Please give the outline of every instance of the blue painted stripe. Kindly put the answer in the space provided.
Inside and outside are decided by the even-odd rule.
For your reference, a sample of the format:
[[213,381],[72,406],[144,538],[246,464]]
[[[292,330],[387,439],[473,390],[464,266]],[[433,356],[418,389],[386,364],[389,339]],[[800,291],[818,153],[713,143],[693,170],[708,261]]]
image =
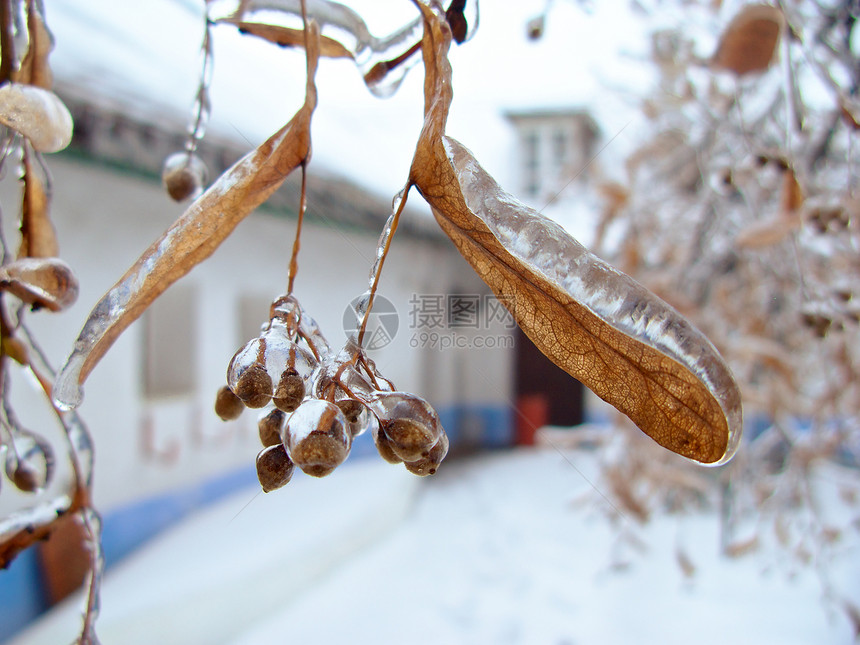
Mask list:
[[0,641],[6,641],[40,615],[46,609],[46,596],[40,573],[37,551],[31,548],[19,554],[6,570],[0,571]]
[[[119,562],[157,535],[196,511],[244,487],[256,486],[257,482],[255,467],[249,465],[179,491],[173,491],[134,502],[104,514],[102,540],[107,570]],[[48,609],[36,549],[30,549],[17,557],[8,570],[0,573],[0,641],[4,641]],[[439,416],[453,446],[496,448],[512,445],[514,440],[512,409],[505,405],[468,405],[464,404],[440,409]],[[365,433],[354,440],[350,460],[362,459],[377,453],[370,433]]]
[[439,409],[438,413],[453,448],[481,447],[494,448],[509,446],[514,443],[513,410],[506,404],[459,404]]

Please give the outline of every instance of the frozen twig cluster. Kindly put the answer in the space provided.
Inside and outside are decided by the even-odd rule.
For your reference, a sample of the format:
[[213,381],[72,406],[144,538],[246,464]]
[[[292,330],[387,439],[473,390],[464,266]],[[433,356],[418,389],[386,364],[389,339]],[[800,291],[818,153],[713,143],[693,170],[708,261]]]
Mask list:
[[[651,14],[662,27],[652,34],[652,57],[659,86],[642,104],[650,134],[627,160],[624,175],[600,188],[607,205],[597,233],[601,252],[689,317],[717,346],[738,380],[747,416],[763,429],[722,476],[726,553],[738,553],[749,538],[734,529],[753,517],[761,535],[769,527],[780,544],[797,546],[784,529],[799,514],[809,518],[810,544],[828,544],[835,532],[815,509],[812,480],[817,463],[860,463],[860,294],[856,289],[860,260],[860,163],[857,152],[860,123],[857,4],[832,0],[782,0],[771,3],[723,2],[654,2],[636,2],[636,9]],[[638,446],[617,453],[618,464],[635,462]],[[669,475],[639,469],[641,477],[652,481]],[[812,549],[787,549],[802,559]]]
[[[384,263],[409,192],[413,187],[431,206],[437,222],[484,281],[510,308],[521,327],[545,354],[619,410],[660,446],[699,463],[715,465],[728,462],[738,446],[742,425],[740,392],[725,362],[706,336],[670,305],[585,249],[561,228],[504,192],[463,145],[444,134],[453,95],[448,51],[452,41],[463,44],[478,26],[477,1],[454,0],[446,7],[437,1],[412,0],[419,16],[387,38],[372,37],[360,16],[346,6],[327,0],[207,0],[202,72],[186,148],[166,163],[163,181],[174,199],[193,199],[183,214],[155,241],[93,308],[52,388],[49,375],[42,379],[73,445],[72,456],[91,456],[72,410],[81,403],[83,382],[115,340],[161,293],[209,256],[251,212],[268,199],[294,169],[304,173],[311,156],[310,124],[317,101],[315,74],[322,57],[352,58],[371,92],[384,96],[397,88],[410,64],[424,62],[424,122],[404,187],[382,232],[367,291],[358,309],[363,318],[359,331],[336,352],[293,294],[306,196],[303,189],[285,296],[276,298],[260,335],[238,350],[227,371],[227,384],[216,396],[216,413],[232,419],[246,407],[262,410],[259,424],[262,449],[256,460],[260,484],[268,492],[288,482],[295,466],[314,476],[327,475],[347,457],[353,437],[370,429],[382,457],[420,475],[433,474],[448,450],[447,438],[432,407],[419,396],[399,391],[379,373],[361,345]],[[288,123],[204,188],[205,173],[193,154],[205,130],[212,66],[211,23],[230,23],[243,33],[302,51],[307,61],[305,102]],[[47,309],[62,309],[73,281],[60,263],[41,258],[34,264],[4,263],[0,286],[24,302]],[[39,90],[23,112],[40,126],[21,135],[49,151],[68,139],[65,132],[44,132],[44,125],[66,123],[48,90]],[[72,499],[92,537],[97,533],[97,520],[88,503],[89,463]],[[92,625],[98,604],[96,593],[90,593],[82,641],[95,641]],[[25,213],[35,213],[40,193],[25,179]],[[42,220],[28,215],[27,242],[37,244],[33,231],[44,229]],[[14,100],[3,122],[13,129],[23,111]],[[99,581],[98,548],[93,546],[93,581]],[[7,0],[0,3],[9,13],[21,3]],[[40,39],[37,21],[30,32],[33,44]]]
[[[0,407],[0,451],[7,481],[27,496],[20,509],[0,519],[0,564],[4,569],[21,551],[48,537],[61,520],[72,515],[80,526],[91,557],[83,626],[77,642],[84,644],[97,643],[94,626],[98,611],[102,558],[100,542],[100,518],[92,506],[90,494],[93,463],[93,447],[87,430],[77,413],[60,407],[52,401],[54,372],[26,322],[27,311],[61,312],[75,302],[79,288],[72,269],[58,257],[59,247],[50,213],[51,177],[42,153],[56,153],[71,143],[72,119],[63,102],[51,90],[53,80],[48,60],[52,44],[40,3],[29,0],[0,2],[0,169],[13,168],[21,181],[20,243],[16,252],[11,249],[4,236],[0,236]],[[26,428],[19,419],[11,386],[14,369],[34,377],[44,395],[44,405],[51,409],[62,431],[63,443],[51,442],[44,433]],[[68,460],[72,478],[54,485],[57,459]]]

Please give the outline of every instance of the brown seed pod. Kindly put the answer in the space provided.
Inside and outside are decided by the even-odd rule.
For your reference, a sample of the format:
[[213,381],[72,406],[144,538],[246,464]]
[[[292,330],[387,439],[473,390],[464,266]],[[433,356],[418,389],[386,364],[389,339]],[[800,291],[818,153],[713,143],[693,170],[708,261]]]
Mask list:
[[33,493],[39,490],[43,484],[40,480],[40,475],[32,465],[22,462],[18,466],[15,470],[12,478],[13,482],[17,489],[23,492]]
[[5,474],[21,492],[36,493],[48,486],[52,480],[55,467],[54,457],[50,447],[44,440],[28,434],[14,438],[14,443],[7,452],[5,462]]
[[389,440],[391,449],[402,461],[415,461],[424,457],[438,440],[442,432],[442,428],[435,410],[422,397],[406,392],[394,391],[392,392],[377,392],[367,400],[367,404],[379,420],[382,430]]
[[238,398],[242,400],[245,405],[250,408],[261,408],[267,405],[271,401],[273,387],[272,380],[264,366],[259,364],[253,364],[242,372],[236,382],[234,392]]
[[244,403],[226,385],[219,388],[216,396],[214,409],[216,414],[224,421],[234,420],[240,416],[245,407]]
[[72,139],[73,123],[71,115],[64,103],[52,91],[34,86],[17,83],[9,83],[0,87],[0,123],[19,133],[28,139],[35,150],[46,153],[58,152],[68,146]]
[[372,436],[378,452],[381,457],[387,462],[393,464],[398,464],[404,462],[394,451],[391,446],[391,441],[389,440],[378,424],[374,427]]
[[403,418],[382,423],[383,430],[390,442],[391,449],[405,462],[411,462],[426,457],[433,446],[438,441],[438,437],[428,426],[413,419]]
[[13,294],[24,302],[32,305],[33,309],[45,308],[54,311],[60,311],[74,304],[78,295],[78,283],[71,268],[59,258],[31,258],[25,257],[14,261],[0,268],[0,288]]
[[185,152],[178,152],[169,156],[165,161],[162,172],[162,181],[165,188],[172,199],[178,202],[198,197],[202,193],[208,172],[204,163],[196,154]]
[[405,466],[408,471],[419,476],[426,476],[435,474],[439,466],[447,454],[449,447],[449,441],[446,433],[443,432],[436,444],[431,449],[427,456],[414,462],[406,462]]
[[338,400],[336,403],[343,413],[349,424],[350,432],[353,438],[365,432],[370,428],[378,427],[378,422],[376,418],[362,402],[356,399],[350,399]]
[[258,429],[261,442],[264,447],[278,445],[282,445],[282,434],[287,415],[281,410],[276,408],[260,418],[258,425]]
[[265,447],[257,456],[256,461],[257,476],[264,492],[267,493],[282,487],[290,481],[294,471],[294,465],[282,444]]
[[331,402],[315,399],[308,399],[300,405],[287,421],[284,436],[284,443],[293,462],[307,474],[316,477],[321,477],[329,474],[347,458],[351,444],[351,435],[348,428],[348,423],[339,407]]
[[273,403],[279,409],[285,412],[292,412],[300,405],[305,395],[305,388],[304,381],[295,370],[287,369],[281,376],[273,397]]

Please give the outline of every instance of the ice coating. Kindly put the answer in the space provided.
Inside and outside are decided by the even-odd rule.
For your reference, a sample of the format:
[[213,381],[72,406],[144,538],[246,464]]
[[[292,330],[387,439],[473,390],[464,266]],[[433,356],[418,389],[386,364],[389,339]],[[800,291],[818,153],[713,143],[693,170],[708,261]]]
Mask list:
[[41,438],[29,432],[15,431],[12,435],[10,444],[7,448],[4,465],[6,474],[19,490],[30,493],[36,493],[44,489],[52,481],[54,470],[54,459],[53,452],[49,444]]
[[353,439],[358,436],[364,433],[369,429],[374,430],[378,427],[378,420],[365,404],[357,399],[347,398],[342,398],[335,401],[344,413],[349,425],[349,429]]
[[74,304],[78,296],[79,284],[70,266],[58,258],[39,258],[25,257],[11,262],[0,268],[0,289],[7,290],[35,308],[44,307],[52,311],[60,311]]
[[[308,15],[321,25],[323,35],[341,44],[354,60],[369,90],[378,97],[385,98],[396,92],[408,72],[419,60],[418,53],[422,36],[422,19],[418,17],[391,33],[382,37],[374,36],[361,16],[352,9],[342,4],[325,0],[306,0],[305,4]],[[248,22],[259,18],[261,22],[270,22],[275,15],[286,27],[299,30],[302,25],[302,2],[298,0],[251,0],[240,4],[235,1],[216,3],[211,13],[215,20],[237,24],[241,21]],[[458,12],[462,36],[457,42],[464,42],[472,37],[478,25],[478,0],[469,0],[465,2],[451,2],[452,6],[465,5]]]
[[75,519],[84,531],[84,538],[83,543],[89,555],[90,564],[84,588],[87,589],[83,610],[81,634],[75,643],[99,644],[99,640],[96,634],[95,625],[101,609],[100,592],[104,571],[104,553],[101,540],[102,526],[101,517],[90,505],[79,511]]
[[728,428],[725,450],[719,458],[707,463],[714,465],[725,463],[734,454],[740,439],[742,424],[740,394],[728,368],[708,339],[675,310],[628,276],[618,271],[589,252],[557,224],[525,206],[503,191],[480,166],[468,150],[453,139],[443,136],[443,144],[467,208],[483,223],[507,253],[551,284],[562,290],[571,300],[585,308],[603,323],[646,346],[657,350],[686,368],[704,385],[722,409]]
[[28,139],[36,151],[47,153],[57,152],[67,147],[71,141],[73,129],[73,121],[70,113],[64,103],[52,91],[30,85],[10,83],[0,87],[0,123],[19,133]]
[[192,108],[192,116],[188,126],[189,139],[185,148],[190,152],[195,152],[198,142],[202,140],[205,134],[207,125],[211,115],[211,101],[209,91],[213,76],[214,62],[211,33],[211,23],[207,16],[205,23],[204,37],[201,47],[201,74],[198,88]]
[[82,385],[89,373],[120,334],[167,288],[212,254],[243,219],[262,203],[281,185],[288,175],[308,157],[310,148],[310,120],[317,101],[314,78],[317,67],[319,35],[316,25],[309,23],[308,73],[305,103],[286,125],[229,169],[193,203],[183,214],[137,261],[96,305],[84,325],[74,345],[73,350],[57,377],[53,394],[56,404],[64,409],[76,407],[82,401]]
[[350,450],[352,436],[349,429],[349,424],[340,408],[332,402],[316,399],[307,399],[295,410],[287,420],[284,435],[284,444],[290,459],[307,474],[319,477],[327,475],[346,460]]

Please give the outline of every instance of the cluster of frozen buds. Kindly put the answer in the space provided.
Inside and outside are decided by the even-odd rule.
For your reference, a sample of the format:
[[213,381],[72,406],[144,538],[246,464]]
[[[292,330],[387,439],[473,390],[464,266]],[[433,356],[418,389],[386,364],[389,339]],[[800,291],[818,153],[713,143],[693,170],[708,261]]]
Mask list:
[[219,390],[215,406],[216,413],[224,420],[237,418],[245,407],[262,409],[258,426],[263,449],[257,456],[258,477],[265,493],[289,483],[296,465],[308,475],[318,477],[328,475],[347,458],[354,438],[370,429],[379,454],[390,463],[403,463],[410,472],[423,476],[434,474],[447,453],[449,442],[434,409],[420,396],[396,390],[392,383],[380,375],[358,343],[352,338],[340,352],[333,352],[313,319],[307,316],[295,296],[281,296],[271,305],[270,318],[259,337],[251,340],[234,355],[227,372],[227,385]]

